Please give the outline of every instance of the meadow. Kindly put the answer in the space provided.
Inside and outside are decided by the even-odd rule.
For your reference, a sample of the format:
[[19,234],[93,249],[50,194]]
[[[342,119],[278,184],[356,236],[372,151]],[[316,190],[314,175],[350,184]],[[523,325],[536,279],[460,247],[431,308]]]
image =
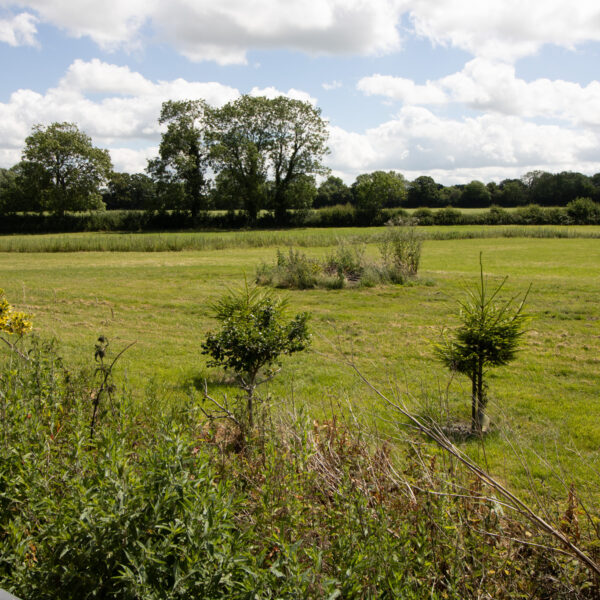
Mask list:
[[[435,359],[431,345],[440,338],[442,329],[457,324],[456,298],[477,279],[480,252],[491,284],[508,275],[504,297],[522,293],[532,284],[526,310],[532,317],[518,360],[489,374],[490,413],[498,427],[487,437],[483,451],[477,442],[467,442],[464,447],[489,464],[495,474],[524,490],[534,482],[548,494],[562,496],[572,480],[586,497],[598,491],[585,489],[599,469],[600,423],[600,246],[596,238],[600,228],[451,228],[426,228],[419,279],[411,285],[337,290],[282,291],[292,312],[309,310],[314,338],[311,351],[286,360],[282,371],[264,392],[272,394],[274,404],[306,405],[315,417],[325,417],[333,411],[355,411],[385,433],[399,417],[371,394],[347,363],[351,359],[372,382],[389,394],[400,394],[417,413],[451,421],[468,420],[469,390],[467,378],[450,375]],[[33,313],[37,334],[56,337],[69,364],[92,365],[94,343],[99,334],[106,335],[114,352],[135,341],[118,364],[118,375],[133,389],[155,385],[168,397],[183,398],[190,387],[201,387],[205,379],[214,393],[233,393],[227,374],[208,368],[199,347],[207,332],[216,327],[209,305],[228,289],[252,282],[258,263],[274,261],[276,249],[294,245],[314,256],[326,256],[340,235],[368,242],[367,251],[375,256],[377,229],[350,230],[299,230],[278,232],[204,233],[150,235],[78,234],[67,236],[17,236],[0,238],[0,279],[8,297],[18,308]],[[139,247],[151,246],[157,239],[178,252],[138,252]],[[84,252],[66,251],[75,248],[89,250]]]

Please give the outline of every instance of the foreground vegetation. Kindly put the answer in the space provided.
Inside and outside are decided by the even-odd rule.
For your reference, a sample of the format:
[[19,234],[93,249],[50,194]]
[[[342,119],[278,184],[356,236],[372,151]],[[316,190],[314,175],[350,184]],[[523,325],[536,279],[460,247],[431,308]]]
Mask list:
[[[593,532],[597,528],[600,352],[598,292],[600,255],[597,240],[584,237],[482,237],[476,229],[437,229],[447,238],[424,240],[419,280],[409,285],[337,290],[319,289],[287,292],[291,311],[312,313],[313,350],[285,363],[283,372],[261,392],[272,399],[273,412],[259,418],[258,437],[241,452],[234,430],[204,427],[201,400],[205,379],[212,396],[237,393],[228,375],[206,368],[199,345],[214,325],[208,306],[245,277],[251,280],[260,261],[272,261],[275,248],[291,239],[312,258],[325,259],[340,233],[328,230],[229,234],[187,234],[203,240],[204,250],[154,254],[136,252],[30,253],[0,255],[0,277],[7,294],[19,308],[35,314],[36,331],[59,337],[69,376],[52,361],[58,350],[44,350],[34,369],[14,361],[0,381],[11,419],[4,421],[6,472],[0,500],[16,502],[2,512],[11,550],[2,556],[4,573],[15,573],[9,587],[25,597],[55,597],[70,593],[66,573],[90,574],[86,566],[105,560],[107,585],[119,586],[121,597],[166,597],[173,576],[193,570],[191,564],[159,562],[174,547],[187,549],[172,556],[206,557],[204,563],[222,565],[228,592],[254,590],[266,597],[294,597],[290,581],[306,596],[362,597],[377,588],[408,597],[456,597],[541,597],[594,597],[593,578],[574,563],[545,549],[522,546],[507,538],[553,544],[510,514],[499,514],[493,501],[471,499],[477,481],[447,462],[419,436],[408,436],[404,418],[370,394],[346,363],[351,360],[375,384],[424,419],[432,418],[442,425],[469,421],[470,392],[467,380],[445,375],[432,349],[444,326],[456,325],[454,297],[477,280],[480,250],[490,277],[510,275],[502,294],[507,298],[533,284],[526,309],[533,317],[515,363],[490,374],[488,412],[494,425],[483,446],[475,439],[460,442],[460,447],[556,523],[561,523],[594,557]],[[92,345],[100,332],[109,338],[112,356],[132,342],[137,342],[119,359],[117,386],[103,405],[93,441],[88,440],[93,399],[99,383],[91,380]],[[204,521],[191,519],[193,513],[212,518],[218,540],[187,536],[184,521],[205,532]],[[118,538],[132,541],[125,551],[105,556]],[[180,583],[206,581],[208,571],[191,574]],[[139,508],[164,493],[165,501],[143,512]],[[60,594],[41,596],[38,591],[53,584]],[[378,256],[377,244],[366,244],[366,256]],[[598,234],[596,228],[583,228],[583,235]],[[89,235],[80,242],[112,237]],[[404,483],[410,479],[417,504]],[[59,510],[65,521],[50,523]],[[73,539],[83,553],[69,551]],[[548,236],[542,227],[531,234]]]
[[[278,415],[263,412],[252,434],[240,441],[234,428],[202,420],[202,396],[192,393],[184,403],[167,402],[157,387],[136,400],[120,385],[102,398],[93,430],[89,420],[105,379],[91,371],[73,372],[60,360],[58,346],[33,339],[27,350],[27,360],[14,355],[3,356],[0,445],[0,585],[27,600],[101,598],[123,599],[208,598],[484,598],[595,598],[599,590],[591,572],[564,550],[549,547],[553,542],[508,508],[481,481],[464,471],[456,460],[431,453],[417,435],[407,435],[397,429],[393,447],[356,420],[350,425],[335,417],[317,422],[296,406]],[[562,534],[594,558],[594,531],[579,525],[577,500],[572,493],[560,506]]]

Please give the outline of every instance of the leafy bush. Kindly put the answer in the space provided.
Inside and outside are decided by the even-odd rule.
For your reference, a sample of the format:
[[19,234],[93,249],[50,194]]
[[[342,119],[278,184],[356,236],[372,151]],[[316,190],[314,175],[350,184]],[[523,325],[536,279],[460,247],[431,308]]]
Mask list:
[[459,210],[450,206],[437,210],[433,215],[433,220],[436,225],[454,225],[462,223],[462,212]]
[[257,386],[269,380],[277,371],[273,368],[279,365],[282,356],[294,354],[307,348],[311,342],[307,325],[309,313],[301,313],[288,320],[286,316],[286,303],[282,300],[257,289],[246,286],[243,290],[231,292],[220,299],[213,307],[214,317],[223,324],[218,332],[210,333],[202,344],[202,353],[210,357],[209,366],[221,366],[234,372],[239,385],[246,393],[246,411],[242,416],[227,415],[243,429],[253,426],[253,409],[254,393]]
[[566,211],[571,222],[575,224],[593,224],[600,223],[600,205],[589,198],[577,198],[568,203]]
[[340,239],[337,248],[323,262],[309,258],[298,250],[290,249],[287,256],[278,250],[275,265],[260,264],[257,269],[256,282],[260,285],[298,289],[320,287],[328,289],[341,289],[348,285],[370,287],[383,283],[402,284],[416,277],[419,267],[422,239],[413,226],[389,225],[379,239],[382,262],[378,263],[366,260],[366,244]]
[[338,279],[353,281],[360,281],[365,267],[365,244],[353,243],[340,238],[336,250],[324,261],[324,270],[331,275],[336,275]]

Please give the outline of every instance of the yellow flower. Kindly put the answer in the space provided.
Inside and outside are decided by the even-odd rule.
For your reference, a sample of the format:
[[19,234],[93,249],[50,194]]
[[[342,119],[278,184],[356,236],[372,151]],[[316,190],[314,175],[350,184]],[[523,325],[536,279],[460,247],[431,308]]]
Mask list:
[[12,335],[17,335],[21,337],[27,333],[32,329],[31,315],[21,312],[16,312],[6,299],[4,292],[1,288],[0,291],[0,331]]

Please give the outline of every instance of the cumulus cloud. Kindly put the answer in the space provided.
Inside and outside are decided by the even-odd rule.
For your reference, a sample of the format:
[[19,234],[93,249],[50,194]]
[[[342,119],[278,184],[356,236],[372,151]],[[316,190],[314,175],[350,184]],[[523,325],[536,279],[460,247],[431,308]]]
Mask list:
[[291,87],[287,92],[282,92],[272,86],[265,88],[259,88],[255,86],[250,92],[250,96],[263,96],[269,99],[273,99],[282,96],[295,100],[299,100],[303,102],[307,102],[314,106],[317,102],[317,99],[313,97],[308,93]]
[[461,103],[473,109],[529,118],[563,119],[575,125],[600,126],[600,82],[594,81],[585,86],[576,83],[559,80],[539,79],[529,82],[516,77],[514,65],[478,58],[469,61],[461,71],[434,81],[429,81],[424,85],[418,85],[407,79],[389,76],[375,75],[361,79],[357,85],[358,89],[369,95],[380,95],[400,101],[406,104],[432,104]]
[[[191,82],[180,78],[168,81],[152,81],[126,67],[106,63],[95,59],[88,62],[77,59],[72,63],[56,87],[49,89],[43,94],[25,88],[14,92],[6,103],[0,103],[0,166],[11,166],[18,162],[24,141],[34,124],[68,121],[73,122],[92,137],[97,145],[108,147],[118,168],[140,170],[145,166],[147,158],[156,154],[156,148],[160,140],[161,129],[157,121],[163,101],[202,98],[215,107],[239,98],[240,93],[237,89],[215,82]],[[305,101],[316,102],[307,92],[291,88],[286,94],[272,87],[252,90],[253,95],[265,95],[271,98],[281,95]]]
[[136,173],[144,172],[148,160],[158,155],[158,145],[136,150],[129,148],[110,148],[109,150],[113,164],[114,169],[119,172]]
[[357,85],[358,89],[368,95],[380,95],[401,101],[407,104],[436,104],[448,102],[447,96],[439,84],[428,82],[424,85],[415,84],[412,80],[404,78],[375,74],[376,75],[362,78]]
[[246,63],[246,52],[250,49],[286,48],[316,54],[376,54],[394,51],[400,47],[401,40],[397,27],[401,17],[404,0],[379,0],[375,2],[360,0],[291,0],[284,3],[277,0],[222,0],[218,3],[208,0],[173,0],[167,2],[156,0],[105,0],[100,3],[94,0],[80,0],[76,2],[65,0],[0,0],[0,5],[16,4],[34,10],[43,21],[61,28],[76,37],[88,36],[102,47],[108,49],[123,45],[132,47],[141,42],[144,25],[150,25],[159,39],[171,44],[182,54],[195,61],[210,60],[223,65]]
[[452,119],[441,117],[422,107],[403,107],[395,118],[361,134],[352,134],[337,130],[329,141],[331,149],[330,166],[337,171],[345,173],[345,179],[352,180],[358,173],[381,169],[396,169],[410,176],[433,173],[443,181],[471,181],[477,173],[486,173],[487,180],[501,178],[503,173],[521,174],[533,168],[559,171],[571,168],[594,173],[600,166],[597,150],[600,146],[600,136],[590,131],[577,131],[556,125],[543,125],[532,123],[518,117],[489,114],[474,118]]
[[13,47],[20,46],[33,46],[37,45],[36,37],[37,31],[36,24],[38,19],[30,13],[21,13],[11,18],[0,19],[0,41],[8,44]]
[[[469,0],[324,0],[222,0],[217,3],[210,0],[172,0],[168,2],[157,0],[78,0],[0,0],[0,6],[20,6],[36,13],[40,19],[65,30],[75,37],[87,36],[106,49],[122,46],[134,47],[143,43],[149,26],[157,37],[194,61],[210,60],[222,64],[244,64],[248,50],[283,48],[314,54],[346,54],[358,55],[381,54],[397,51],[401,46],[400,24],[434,43],[462,48],[474,56],[511,61],[536,52],[545,44],[554,44],[569,48],[585,42],[600,40],[600,5],[594,0],[580,0],[572,4],[561,0],[480,0],[476,3]],[[23,39],[32,39],[32,23],[30,14],[29,29],[22,30]]]
[[600,5],[594,0],[579,0],[573,3],[562,0],[502,0],[479,0],[475,2],[468,0],[415,0],[411,2],[410,17],[416,33],[439,44],[450,45],[466,50],[475,56],[512,61],[524,56],[536,53],[544,44],[552,44],[572,48],[585,41],[600,41]]
[[[19,90],[13,93],[7,103],[0,103],[0,136],[3,146],[12,148],[21,147],[32,125],[39,122],[68,121],[75,122],[99,143],[110,146],[119,140],[157,140],[161,132],[157,121],[162,101],[195,98],[202,98],[212,105],[219,106],[240,96],[237,89],[214,82],[189,82],[182,79],[152,82],[126,68],[108,64],[97,60],[86,62],[77,59],[70,67],[57,86],[42,94],[29,90]],[[101,93],[106,96],[100,99],[89,97],[94,93]]]
[[131,47],[138,43],[138,35],[142,26],[150,17],[158,1],[154,0],[103,0],[99,2],[95,0],[79,0],[75,2],[68,0],[0,0],[0,5],[18,5],[34,10],[42,21],[49,23],[66,31],[74,37],[89,37],[104,49],[112,49],[122,45]]

